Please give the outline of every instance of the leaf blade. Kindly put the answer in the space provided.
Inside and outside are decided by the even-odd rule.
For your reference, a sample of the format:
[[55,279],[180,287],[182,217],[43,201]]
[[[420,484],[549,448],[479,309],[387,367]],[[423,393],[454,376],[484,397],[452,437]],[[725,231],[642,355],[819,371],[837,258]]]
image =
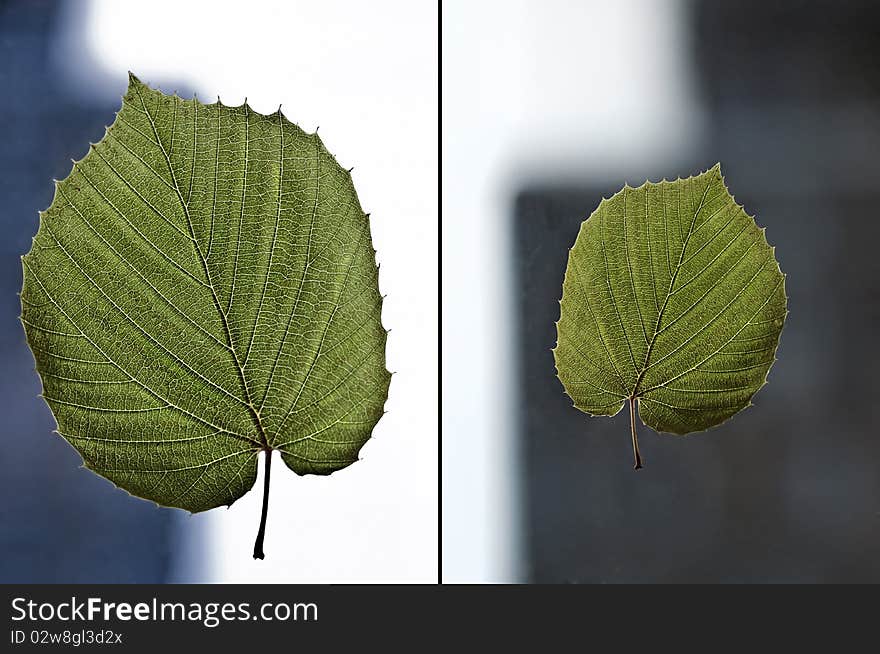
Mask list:
[[[626,398],[637,399],[641,420],[656,430],[682,434],[714,427],[748,405],[768,376],[787,311],[783,275],[764,234],[729,194],[718,166],[688,179],[625,188],[604,201],[582,225],[570,254],[563,289],[554,355],[558,377],[577,408],[593,415],[615,415]],[[624,391],[621,401],[608,406],[611,374],[603,362],[608,360],[619,383],[614,392]]]
[[23,259],[22,321],[58,430],[83,456],[85,465],[132,493],[165,505],[198,511],[233,502],[254,485],[258,451],[284,445],[283,457],[293,472],[327,474],[353,462],[383,412],[390,376],[384,366],[386,333],[381,324],[381,299],[368,218],[362,211],[350,176],[326,149],[317,134],[308,135],[277,112],[264,117],[246,106],[206,105],[153,91],[132,75],[115,122],[57,187],[54,201],[44,213],[33,246]]

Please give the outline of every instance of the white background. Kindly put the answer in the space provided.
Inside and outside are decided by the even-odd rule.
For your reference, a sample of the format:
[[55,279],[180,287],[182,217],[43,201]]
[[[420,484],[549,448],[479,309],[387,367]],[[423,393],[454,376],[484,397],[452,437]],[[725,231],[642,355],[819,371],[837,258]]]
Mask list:
[[131,69],[143,81],[169,92],[185,84],[208,103],[219,95],[225,104],[236,105],[246,99],[255,110],[268,114],[282,104],[286,116],[310,132],[318,125],[323,141],[344,167],[354,166],[353,177],[363,208],[372,214],[372,233],[380,266],[380,289],[386,296],[382,321],[390,330],[387,367],[394,372],[387,409],[357,463],[328,477],[297,477],[275,457],[264,561],[252,561],[251,554],[259,518],[262,480],[229,510],[219,509],[192,517],[182,513],[179,530],[184,536],[176,566],[176,580],[223,582],[436,582],[438,554],[437,403],[437,199],[438,148],[437,9],[434,2],[381,1],[193,2],[158,0],[136,3],[97,0],[67,4],[82,17],[74,21],[54,57],[72,91],[119,104]]

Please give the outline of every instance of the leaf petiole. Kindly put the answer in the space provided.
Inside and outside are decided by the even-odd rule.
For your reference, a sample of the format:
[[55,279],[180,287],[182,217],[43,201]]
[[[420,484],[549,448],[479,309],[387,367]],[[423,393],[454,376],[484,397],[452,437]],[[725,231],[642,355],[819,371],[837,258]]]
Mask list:
[[631,432],[634,460],[634,469],[638,470],[643,467],[638,442],[635,417],[635,397],[630,397],[629,399],[631,426]]
[[265,558],[263,547],[267,518],[268,504],[270,485],[270,477],[272,454],[272,450],[266,448],[265,453],[265,470],[263,496],[261,518],[259,528],[254,547],[253,558],[261,560]]

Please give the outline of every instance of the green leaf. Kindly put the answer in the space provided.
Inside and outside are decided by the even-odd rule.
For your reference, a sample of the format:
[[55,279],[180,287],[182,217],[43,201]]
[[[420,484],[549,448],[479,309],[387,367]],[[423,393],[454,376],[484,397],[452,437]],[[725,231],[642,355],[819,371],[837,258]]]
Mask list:
[[615,416],[629,401],[635,468],[641,467],[635,424],[636,408],[643,422],[657,431],[685,434],[716,426],[750,404],[752,396],[765,384],[787,312],[784,277],[763,232],[728,192],[718,165],[697,176],[633,188],[627,186],[608,200],[603,199],[590,217],[583,222],[568,261],[557,329],[558,341],[554,353],[559,378],[578,409],[594,416]]
[[307,134],[278,112],[263,116],[246,105],[204,104],[151,90],[132,75],[116,121],[56,188],[54,201],[44,213],[30,252],[23,257],[22,320],[59,433],[81,453],[86,466],[134,495],[194,512],[230,504],[253,487],[259,452],[278,450],[286,465],[297,474],[327,474],[353,463],[383,412],[390,376],[385,367],[386,332],[381,323],[381,300],[368,219],[360,207],[351,178],[314,134]]

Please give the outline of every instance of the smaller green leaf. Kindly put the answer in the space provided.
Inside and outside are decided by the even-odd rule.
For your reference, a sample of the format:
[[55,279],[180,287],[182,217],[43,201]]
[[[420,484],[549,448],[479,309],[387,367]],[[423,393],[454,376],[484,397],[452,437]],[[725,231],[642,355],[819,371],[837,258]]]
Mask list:
[[625,188],[606,200],[582,224],[568,260],[557,328],[557,346],[553,349],[558,376],[577,409],[594,416],[614,416],[629,402],[632,442],[636,469],[642,465],[636,431],[636,411],[644,424],[656,430],[682,435],[716,426],[751,404],[751,398],[766,382],[787,313],[784,276],[763,231],[727,191],[719,165],[694,177]]

